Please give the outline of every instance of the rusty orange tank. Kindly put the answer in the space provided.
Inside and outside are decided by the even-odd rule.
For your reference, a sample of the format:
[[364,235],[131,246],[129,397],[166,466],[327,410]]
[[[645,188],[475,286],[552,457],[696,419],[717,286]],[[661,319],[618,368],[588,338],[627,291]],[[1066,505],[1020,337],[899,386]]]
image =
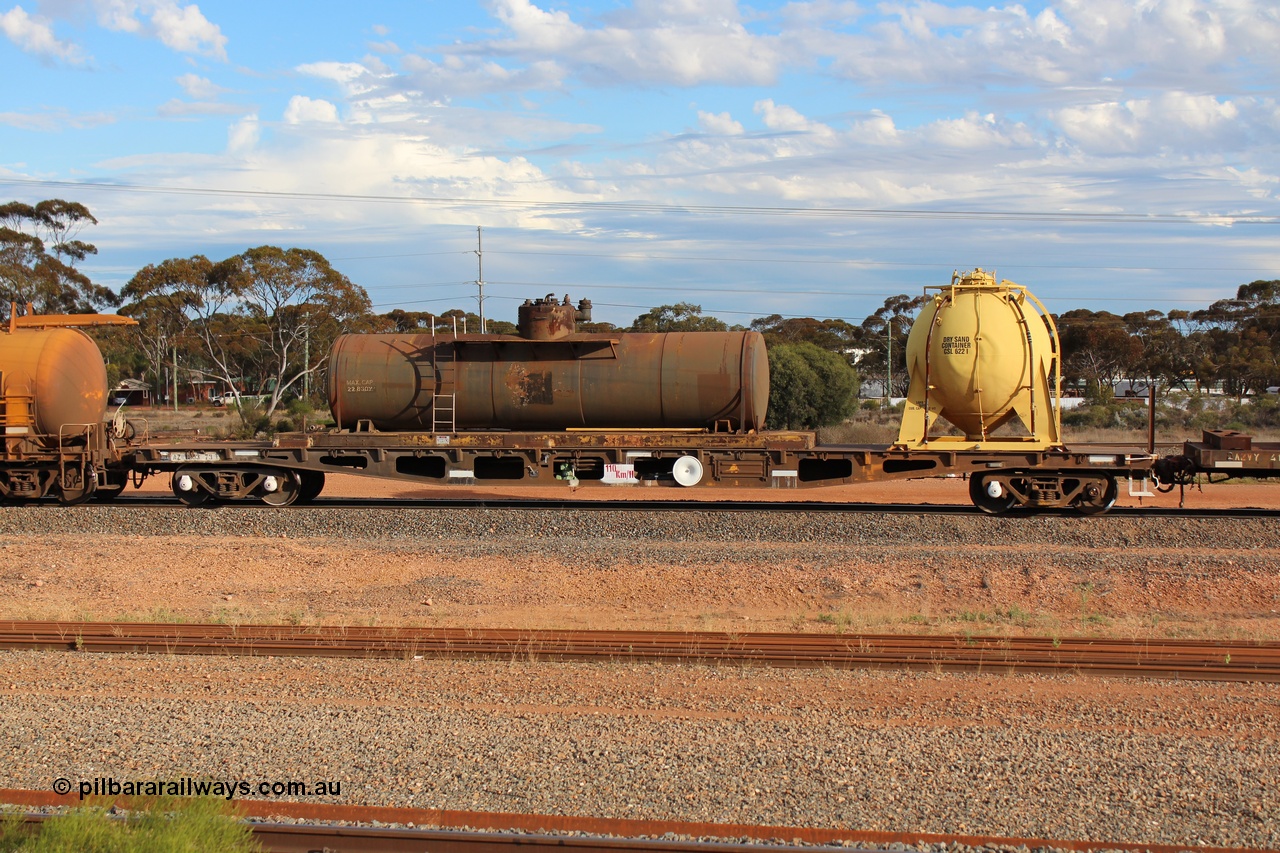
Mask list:
[[616,429],[716,429],[743,432],[763,429],[769,394],[768,360],[763,335],[751,331],[720,332],[580,334],[575,331],[573,307],[540,302],[521,312],[521,335],[450,335],[412,334],[348,335],[337,338],[329,356],[328,403],[340,428],[367,419],[379,430],[418,431]]
[[107,393],[107,377],[101,352],[90,336],[74,328],[19,328],[0,334],[0,397],[3,401],[4,435],[57,435],[65,424],[100,424],[105,416]]

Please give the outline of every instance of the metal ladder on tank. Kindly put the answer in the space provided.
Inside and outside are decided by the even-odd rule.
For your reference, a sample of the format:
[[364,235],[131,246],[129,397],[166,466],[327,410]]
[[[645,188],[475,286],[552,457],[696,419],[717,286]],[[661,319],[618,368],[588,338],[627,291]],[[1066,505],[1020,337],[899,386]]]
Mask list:
[[446,343],[437,343],[434,349],[434,365],[437,376],[437,385],[432,398],[432,433],[456,433],[456,346],[454,340]]

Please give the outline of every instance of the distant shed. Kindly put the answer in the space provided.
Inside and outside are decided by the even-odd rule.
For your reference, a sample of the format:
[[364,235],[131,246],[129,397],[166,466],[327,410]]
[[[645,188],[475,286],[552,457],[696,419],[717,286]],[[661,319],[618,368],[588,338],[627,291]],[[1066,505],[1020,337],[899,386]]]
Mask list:
[[112,406],[128,405],[133,406],[150,406],[152,402],[152,387],[148,383],[136,379],[126,378],[110,391],[109,401]]

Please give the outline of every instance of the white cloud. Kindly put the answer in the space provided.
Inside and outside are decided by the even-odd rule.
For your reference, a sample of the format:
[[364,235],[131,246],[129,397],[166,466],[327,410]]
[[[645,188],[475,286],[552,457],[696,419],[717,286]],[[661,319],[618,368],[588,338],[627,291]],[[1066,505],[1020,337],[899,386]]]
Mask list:
[[218,27],[207,20],[196,5],[179,6],[175,3],[161,1],[156,6],[151,18],[157,37],[168,47],[186,53],[196,53],[224,60],[227,58],[225,49],[227,40]]
[[566,12],[545,10],[526,0],[496,0],[494,14],[509,31],[509,37],[484,44],[465,46],[460,52],[473,52],[477,47],[527,61],[553,60],[571,69],[576,76],[595,85],[626,85],[671,84],[688,86],[717,83],[738,85],[771,83],[776,79],[782,60],[773,46],[774,38],[751,35],[743,25],[734,0],[639,0],[632,8],[614,13],[603,26],[588,27],[574,21]]
[[37,112],[0,112],[0,124],[24,130],[48,132],[54,132],[70,129],[82,130],[115,123],[118,119],[113,115],[106,113],[73,113],[60,109]]
[[202,101],[192,102],[174,98],[165,102],[156,109],[157,114],[163,117],[207,116],[230,115],[242,115],[253,111],[253,108],[242,105],[225,103],[214,101]]
[[787,133],[803,134],[813,140],[825,145],[835,141],[835,133],[829,126],[809,119],[790,106],[775,104],[771,98],[756,102],[753,110],[760,115],[765,126],[773,131]]
[[586,34],[583,28],[573,23],[568,14],[561,11],[547,12],[525,0],[498,0],[494,9],[494,15],[516,35],[513,47],[547,53],[559,53],[579,44]]
[[808,131],[812,126],[811,122],[790,106],[782,105],[776,105],[772,99],[766,99],[757,102],[754,106],[754,111],[761,115],[763,122],[769,129],[779,131],[794,131],[801,132]]
[[297,66],[295,70],[299,73],[337,83],[345,95],[350,96],[360,95],[369,92],[375,84],[377,75],[362,63],[322,61]]
[[887,4],[881,7],[881,20],[856,33],[838,38],[841,49],[834,55],[833,68],[842,75],[859,80],[911,79],[939,84],[966,85],[981,79],[1054,85],[1093,85],[1107,77],[1128,77],[1136,85],[1188,84],[1191,80],[1210,86],[1229,71],[1252,65],[1261,79],[1273,78],[1280,61],[1273,46],[1280,38],[1280,10],[1272,0],[1146,0],[1059,0],[1032,17],[1022,5],[951,7],[929,2]]
[[[226,60],[226,39],[219,27],[208,20],[196,4],[181,5],[177,0],[37,0],[40,10],[52,19],[80,22],[87,11],[106,30],[154,38],[176,51]],[[15,43],[38,46],[38,49],[24,48],[41,55],[77,63],[85,61],[77,46],[56,40],[49,19],[30,17],[20,5],[0,17],[0,27]]]
[[115,32],[124,32],[144,37],[155,38],[170,48],[183,53],[198,54],[224,60],[227,40],[218,26],[209,21],[195,4],[182,5],[175,0],[42,0],[41,7],[56,17],[78,20],[87,8],[103,28]]
[[[427,49],[419,31],[408,56],[362,40],[391,34],[380,25],[350,34],[352,54],[313,54],[293,71],[310,78],[273,122],[218,101],[226,92],[204,75],[170,71],[185,97],[160,106],[161,116],[229,114],[226,149],[217,154],[182,154],[178,143],[160,139],[151,152],[91,164],[147,185],[183,184],[235,189],[569,202],[643,199],[657,204],[750,207],[950,207],[954,209],[1169,212],[1267,209],[1280,195],[1273,153],[1280,117],[1275,101],[1247,94],[1274,86],[1278,59],[1260,45],[1276,24],[1275,0],[1079,0],[961,5],[905,0],[862,5],[836,0],[751,5],[724,0],[626,0],[599,17],[551,0],[494,0],[491,27],[431,35],[445,45]],[[494,242],[535,240],[556,229],[588,238],[644,235],[668,247],[697,242],[700,256],[728,246],[849,257],[904,263],[1014,263],[1069,265],[1087,253],[1076,245],[1045,261],[1065,233],[1055,225],[1001,224],[999,239],[976,240],[984,225],[805,217],[668,217],[587,207],[570,215],[527,208],[332,205],[313,200],[221,197],[202,207],[173,202],[189,234],[250,235],[268,228],[295,232],[309,240],[423,240],[423,222],[534,226]],[[157,0],[46,0],[96,9],[104,27],[160,39],[158,12],[167,9],[164,43],[188,53],[225,51],[226,39],[195,7]],[[74,116],[8,113],[0,123],[73,127]],[[708,87],[669,98],[646,93],[652,112],[626,106],[633,90]],[[775,275],[720,265],[705,278]],[[1109,252],[1089,240],[1088,252],[1128,259],[1127,247]],[[260,68],[248,68],[237,92],[258,84]],[[948,227],[965,234],[945,245],[934,236]],[[697,103],[673,121],[670,103]],[[672,280],[691,280],[699,274],[683,269]]]
[[699,127],[704,131],[712,134],[732,136],[741,135],[745,129],[740,123],[732,119],[729,113],[725,112],[716,114],[701,111],[697,113]]
[[54,35],[52,24],[45,18],[34,18],[20,6],[16,6],[0,15],[0,31],[15,45],[24,51],[39,56],[48,61],[59,60],[72,64],[82,64],[86,58],[79,47],[73,43],[61,41]]
[[1280,187],[1280,175],[1267,173],[1255,168],[1240,170],[1233,167],[1225,167],[1224,172],[1244,188],[1248,195],[1259,200],[1274,200]]
[[790,25],[819,26],[830,24],[846,24],[854,21],[865,13],[858,3],[845,0],[811,0],[811,2],[792,2],[785,5],[780,12],[780,17]]
[[338,122],[338,112],[336,106],[328,101],[321,99],[312,99],[308,97],[299,95],[291,98],[284,113],[284,120],[290,124],[298,124],[308,122]]
[[962,148],[982,150],[1000,149],[1018,145],[1034,145],[1035,138],[1025,126],[1017,123],[999,122],[994,114],[979,115],[975,112],[969,112],[961,118],[943,119],[933,122],[921,129],[921,136],[932,144],[948,148]]
[[209,79],[192,73],[177,76],[176,81],[189,97],[200,100],[214,100],[227,90],[213,83]]
[[92,0],[91,4],[96,10],[98,20],[100,24],[110,30],[140,34],[143,30],[143,26],[137,17],[138,9],[142,4],[136,0]]
[[247,116],[229,128],[227,149],[230,154],[245,154],[255,148],[259,141],[261,132],[259,117],[255,114]]
[[1121,102],[1102,102],[1058,110],[1054,117],[1065,136],[1084,150],[1103,155],[1110,153],[1149,153],[1168,148],[1190,151],[1234,147],[1234,138],[1244,132],[1238,123],[1242,113],[1234,101],[1221,101],[1209,95],[1195,95],[1184,92],[1168,92],[1154,99],[1134,99]]
[[442,101],[454,97],[500,92],[530,91],[547,92],[560,89],[567,75],[566,69],[554,60],[535,61],[522,68],[510,69],[495,61],[447,55],[440,63],[418,56],[407,56],[402,63],[407,85],[432,101]]
[[891,145],[900,141],[901,135],[892,117],[879,110],[873,110],[869,118],[855,122],[851,133],[865,144]]

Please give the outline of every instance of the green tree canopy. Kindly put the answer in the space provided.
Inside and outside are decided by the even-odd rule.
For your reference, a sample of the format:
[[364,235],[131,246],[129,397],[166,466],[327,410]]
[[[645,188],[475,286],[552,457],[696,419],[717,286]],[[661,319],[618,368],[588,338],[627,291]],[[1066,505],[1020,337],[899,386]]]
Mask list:
[[770,397],[767,427],[774,429],[809,429],[842,422],[851,415],[856,406],[859,376],[844,357],[808,342],[782,344],[769,348],[770,378]]
[[265,414],[270,417],[286,393],[322,368],[335,336],[368,319],[372,308],[367,292],[332,267],[326,258],[315,250],[259,246],[227,260],[216,271],[219,283],[238,304],[239,312],[247,318],[246,333],[255,343],[258,372],[265,382],[258,390],[270,395]]
[[1062,353],[1062,376],[1069,381],[1084,381],[1090,397],[1109,392],[1120,378],[1135,373],[1143,359],[1143,348],[1141,339],[1133,334],[1123,318],[1106,311],[1093,312],[1087,309],[1076,309],[1065,313],[1056,318]]
[[717,331],[725,331],[729,328],[724,322],[714,317],[702,316],[702,306],[690,303],[682,302],[674,305],[665,305],[656,307],[636,318],[628,331],[656,333],[667,332]]
[[172,259],[144,268],[125,286],[125,295],[132,300],[125,310],[143,322],[144,337],[157,365],[180,336],[193,343],[208,372],[230,386],[268,395],[265,416],[270,417],[286,394],[322,369],[335,336],[346,331],[364,331],[375,326],[368,293],[334,269],[318,251],[261,246],[215,264],[199,254],[187,259]]
[[909,381],[906,359],[906,344],[916,313],[931,297],[923,294],[914,297],[904,294],[887,297],[881,307],[864,319],[854,345],[863,351],[856,364],[863,375],[887,378],[892,375],[893,387],[888,389],[891,396],[900,396],[906,393]]
[[101,308],[119,304],[119,298],[108,288],[94,283],[74,265],[97,252],[96,247],[75,238],[84,226],[98,222],[83,204],[54,199],[31,205],[15,201],[0,206],[0,318],[7,318],[11,301],[22,306],[30,303],[38,313],[92,313]]
[[821,348],[835,352],[843,352],[857,346],[864,336],[860,328],[841,319],[787,318],[774,314],[751,321],[750,329],[761,333],[769,346],[807,342],[815,344]]
[[122,313],[139,321],[138,334],[141,339],[153,385],[158,385],[162,378],[165,365],[173,363],[173,351],[185,342],[182,338],[192,325],[190,313],[199,309],[202,301],[202,292],[209,286],[214,264],[201,254],[186,259],[176,258],[142,268],[124,287],[121,296],[129,302],[120,309]]

